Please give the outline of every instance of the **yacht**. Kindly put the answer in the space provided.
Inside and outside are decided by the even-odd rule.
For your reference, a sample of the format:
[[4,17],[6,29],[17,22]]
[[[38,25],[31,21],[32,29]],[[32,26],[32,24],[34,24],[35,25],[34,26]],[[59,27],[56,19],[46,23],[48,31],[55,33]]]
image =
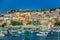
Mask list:
[[39,36],[47,36],[49,32],[40,32],[35,35]]
[[23,32],[19,31],[18,30],[18,34],[21,34]]
[[55,27],[56,28],[51,29],[55,32],[60,32],[60,29]]
[[6,36],[2,33],[0,33],[0,37]]
[[0,30],[0,37],[5,36],[5,34],[8,32],[6,31]]
[[31,29],[31,33],[34,33],[33,29],[32,31]]

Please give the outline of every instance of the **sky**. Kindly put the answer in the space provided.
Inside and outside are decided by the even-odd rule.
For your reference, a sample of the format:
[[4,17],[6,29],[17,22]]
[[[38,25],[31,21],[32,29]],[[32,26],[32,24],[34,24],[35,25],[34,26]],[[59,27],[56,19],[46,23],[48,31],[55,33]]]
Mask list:
[[35,10],[38,9],[36,10],[41,9],[46,9],[55,8],[60,6],[60,0],[0,0],[0,14],[3,13],[4,13],[12,9],[31,9]]

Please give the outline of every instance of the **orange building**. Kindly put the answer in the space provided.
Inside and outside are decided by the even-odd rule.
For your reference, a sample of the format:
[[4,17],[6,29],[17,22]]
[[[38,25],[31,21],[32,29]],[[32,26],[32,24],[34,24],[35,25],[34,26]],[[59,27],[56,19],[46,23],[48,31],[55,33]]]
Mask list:
[[27,24],[29,22],[24,18],[21,20],[23,24]]

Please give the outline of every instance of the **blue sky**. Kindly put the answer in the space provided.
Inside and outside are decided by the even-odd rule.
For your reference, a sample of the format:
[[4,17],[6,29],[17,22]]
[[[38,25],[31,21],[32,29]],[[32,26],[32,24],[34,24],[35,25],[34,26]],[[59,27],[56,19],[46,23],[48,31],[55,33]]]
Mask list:
[[34,9],[32,10],[37,9],[44,9],[55,8],[60,6],[60,0],[0,0],[0,13],[4,13],[11,9]]

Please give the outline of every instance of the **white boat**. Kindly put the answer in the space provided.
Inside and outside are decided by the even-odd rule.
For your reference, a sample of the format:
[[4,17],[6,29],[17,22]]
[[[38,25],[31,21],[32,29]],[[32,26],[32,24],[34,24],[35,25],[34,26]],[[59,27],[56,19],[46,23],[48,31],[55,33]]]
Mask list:
[[39,32],[37,29],[35,32]]
[[34,31],[31,31],[32,34]]
[[24,31],[23,29],[22,33],[26,32]]
[[58,28],[53,28],[52,31],[56,32],[60,32],[60,29]]
[[0,32],[6,34],[8,32],[6,31],[2,31]]
[[60,32],[60,29],[56,30],[52,30],[55,32]]
[[6,36],[2,33],[0,33],[0,37]]
[[21,34],[23,32],[19,31],[18,30],[18,34]]
[[39,36],[47,36],[48,34],[48,32],[40,32],[35,35]]

